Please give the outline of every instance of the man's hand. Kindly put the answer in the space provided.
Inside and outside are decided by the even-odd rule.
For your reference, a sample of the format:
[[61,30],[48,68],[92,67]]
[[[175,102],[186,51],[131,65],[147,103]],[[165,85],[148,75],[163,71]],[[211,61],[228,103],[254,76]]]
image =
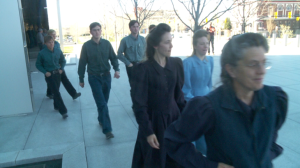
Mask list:
[[219,163],[217,168],[234,168],[234,167],[223,163]]
[[46,77],[50,77],[51,75],[51,73],[50,72],[46,72],[45,75]]
[[84,83],[79,83],[79,84],[83,89],[84,87]]
[[113,77],[118,79],[120,76],[120,72],[118,71],[116,71],[114,75],[115,76]]
[[153,134],[147,137],[147,141],[152,148],[159,149],[159,143],[155,134]]
[[128,67],[132,67],[133,65],[131,62],[128,66]]
[[63,70],[59,69],[59,74],[62,74],[63,72]]

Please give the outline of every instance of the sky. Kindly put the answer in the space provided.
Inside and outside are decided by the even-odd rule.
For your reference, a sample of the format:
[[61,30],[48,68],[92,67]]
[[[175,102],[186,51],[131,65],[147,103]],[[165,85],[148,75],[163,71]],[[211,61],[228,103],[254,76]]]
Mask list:
[[[60,0],[61,21],[63,27],[68,27],[77,23],[78,23],[80,27],[88,27],[90,23],[96,21],[100,22],[99,18],[105,14],[110,13],[111,9],[115,9],[115,10],[118,15],[122,15],[122,11],[117,0]],[[47,7],[49,20],[50,28],[58,28],[57,1],[55,0],[47,0]],[[174,10],[172,5],[171,0],[156,0],[153,9]],[[188,20],[189,15],[187,10],[177,0],[173,0],[174,4],[176,8],[179,12],[181,17]],[[204,9],[203,14],[200,16],[204,17],[209,11],[215,7],[218,0],[207,0],[208,4]],[[133,10],[131,0],[123,0],[128,6],[127,10]],[[229,6],[231,0],[223,0]],[[224,8],[224,4],[220,9]],[[190,1],[188,0],[182,0],[185,1]]]

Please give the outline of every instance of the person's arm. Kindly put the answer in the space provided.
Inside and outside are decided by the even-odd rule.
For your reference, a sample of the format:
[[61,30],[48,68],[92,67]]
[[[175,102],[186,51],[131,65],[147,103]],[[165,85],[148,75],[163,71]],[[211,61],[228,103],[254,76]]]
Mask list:
[[59,69],[64,70],[64,68],[66,64],[66,60],[61,50],[59,50],[60,52],[60,56],[59,63],[61,67],[61,68]]
[[45,69],[43,65],[43,60],[42,55],[39,51],[38,56],[36,62],[36,68],[41,72],[45,74],[46,74],[47,71]]
[[270,151],[270,153],[271,159],[275,159],[277,157],[283,152],[283,148],[276,143],[276,142],[278,135],[278,131],[281,127],[286,119],[288,107],[288,97],[286,93],[280,88],[279,87],[275,87],[277,98],[276,104],[277,108],[276,107],[277,112],[277,116],[275,132],[274,132],[272,145]]
[[145,138],[153,134],[152,125],[151,121],[149,120],[148,111],[148,73],[146,72],[145,65],[141,64],[137,64],[139,65],[133,67],[133,74],[132,90],[131,94],[133,103],[134,115],[135,113],[136,120],[139,125],[139,130],[143,135]]
[[195,147],[192,143],[204,135],[208,135],[214,131],[215,119],[215,114],[210,102],[204,97],[195,97],[188,102],[184,110],[178,120],[174,122],[166,129],[164,137],[166,150],[169,156],[177,162],[184,167],[193,168],[218,168],[218,163],[210,160],[203,156],[201,152],[197,151]]
[[182,88],[184,84],[184,77],[183,64],[181,59],[179,58],[176,59],[177,63],[177,79],[175,87],[175,94],[174,94],[177,105],[179,108],[181,112],[182,112],[185,106],[186,102],[184,98],[184,95],[182,91]]
[[125,38],[123,38],[120,43],[120,45],[117,53],[118,55],[118,59],[122,61],[126,66],[129,66],[131,63],[125,56],[123,53],[125,53],[126,49],[126,42]]
[[109,58],[114,70],[119,72],[120,71],[119,66],[118,59],[114,51],[110,42],[108,42],[109,44]]
[[214,62],[213,58],[211,56],[211,62],[210,60],[211,66],[211,74],[208,85],[209,90],[212,91],[212,78],[213,74]]
[[185,100],[188,101],[194,97],[193,92],[192,94],[191,78],[191,61],[189,60],[185,60],[183,61],[184,77],[184,84],[182,90],[184,94]]
[[88,58],[86,49],[86,45],[84,44],[82,47],[82,48],[79,61],[78,70],[79,79],[80,83],[84,83],[84,76],[86,68],[86,65],[88,61]]

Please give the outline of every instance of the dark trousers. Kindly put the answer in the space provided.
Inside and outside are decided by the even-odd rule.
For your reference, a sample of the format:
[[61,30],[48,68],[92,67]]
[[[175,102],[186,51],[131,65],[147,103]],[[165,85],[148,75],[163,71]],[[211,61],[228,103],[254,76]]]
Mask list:
[[107,73],[103,75],[99,75],[89,74],[88,76],[88,80],[93,93],[93,96],[97,106],[98,112],[98,120],[102,125],[102,132],[105,134],[112,131],[111,123],[109,113],[108,107],[107,105],[109,97],[111,86],[111,77],[110,73]]
[[[132,89],[131,89],[133,82],[133,67],[138,63],[136,62],[132,62],[133,66],[131,67],[127,67],[126,65],[126,71],[127,73],[130,86],[130,95],[132,95]],[[132,97],[131,98],[132,100]],[[133,109],[133,106],[132,107]]]
[[[61,81],[63,85],[71,97],[74,97],[77,93],[77,92],[67,77],[65,71],[63,71],[63,73],[61,75]],[[51,89],[49,89],[49,85],[47,83],[47,95],[52,95]]]
[[67,110],[63,101],[61,95],[59,91],[60,83],[60,79],[61,75],[60,75],[57,70],[57,73],[53,74],[55,73],[51,72],[51,76],[50,77],[46,77],[47,84],[48,84],[53,94],[54,104],[54,108],[59,110],[60,114],[64,114],[67,113]]
[[138,63],[136,62],[130,62],[134,65],[131,67],[126,66],[126,71],[127,73],[130,86],[132,86],[133,74],[133,67]]
[[209,44],[208,53],[210,53],[210,43],[212,47],[212,53],[214,53],[214,36],[210,36]]

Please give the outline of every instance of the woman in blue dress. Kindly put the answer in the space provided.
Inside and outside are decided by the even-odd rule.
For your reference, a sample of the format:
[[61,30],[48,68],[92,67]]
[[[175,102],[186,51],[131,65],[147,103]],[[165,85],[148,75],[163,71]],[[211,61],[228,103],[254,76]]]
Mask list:
[[[207,51],[209,46],[209,42],[207,36],[208,36],[208,32],[204,30],[199,30],[194,34],[193,39],[193,51],[192,56],[188,58],[183,61],[184,69],[184,73],[185,77],[183,89],[182,90],[184,94],[186,102],[188,101],[196,96],[204,96],[208,94],[212,89],[212,78],[213,68],[214,64],[212,56],[206,56]],[[204,136],[195,142],[196,147],[202,154],[206,155],[206,145]]]

